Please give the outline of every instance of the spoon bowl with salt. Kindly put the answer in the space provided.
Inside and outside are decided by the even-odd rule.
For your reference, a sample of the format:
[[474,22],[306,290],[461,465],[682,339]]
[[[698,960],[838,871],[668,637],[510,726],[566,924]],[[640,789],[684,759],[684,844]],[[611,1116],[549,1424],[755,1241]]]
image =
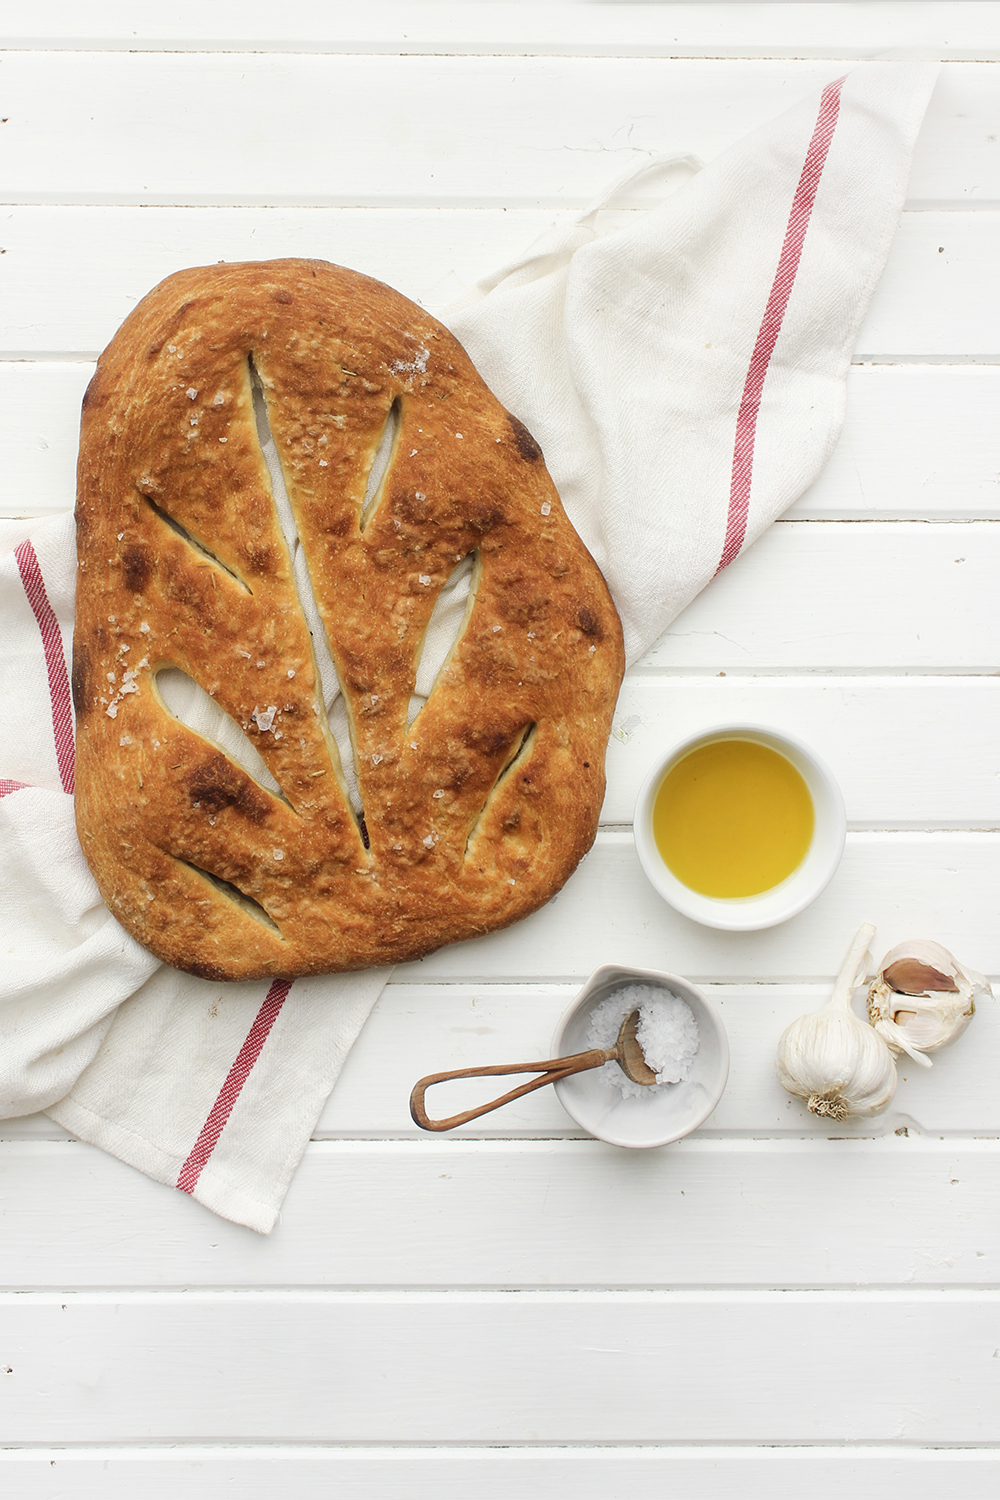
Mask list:
[[[657,1074],[648,1064],[637,1034],[641,1021],[640,1009],[636,1006],[621,1021],[613,1046],[591,1048],[573,1055],[532,1063],[520,1063],[469,1068],[427,1075],[417,1082],[410,1095],[410,1113],[415,1123],[424,1130],[446,1131],[468,1122],[532,1091],[575,1074],[615,1063],[632,1084],[642,1087],[652,1087],[658,1084]],[[542,1075],[485,1104],[441,1120],[431,1119],[426,1113],[425,1098],[427,1089],[438,1083],[481,1076],[500,1076],[533,1071]]]
[[[693,985],[676,975],[609,964],[595,971],[557,1026],[551,1058],[542,1062],[484,1066],[428,1075],[416,1084],[410,1098],[411,1117],[423,1130],[451,1130],[550,1083],[570,1116],[589,1133],[614,1145],[633,1147],[659,1146],[681,1138],[704,1122],[720,1101],[728,1076],[729,1050],[725,1029],[715,1006]],[[497,1099],[441,1120],[429,1119],[425,1104],[426,1089],[442,1081],[517,1073],[540,1074]]]
[[552,1051],[572,1053],[585,1045],[600,1045],[605,1036],[615,1036],[621,1017],[639,1006],[642,1018],[636,1032],[647,1064],[657,1072],[656,1086],[636,1087],[621,1068],[608,1066],[555,1081],[555,1093],[573,1120],[590,1134],[618,1147],[643,1148],[666,1145],[689,1134],[708,1121],[723,1095],[728,1077],[730,1045],[718,1007],[693,983],[672,973],[607,964],[596,971],[568,1008],[556,1028]]

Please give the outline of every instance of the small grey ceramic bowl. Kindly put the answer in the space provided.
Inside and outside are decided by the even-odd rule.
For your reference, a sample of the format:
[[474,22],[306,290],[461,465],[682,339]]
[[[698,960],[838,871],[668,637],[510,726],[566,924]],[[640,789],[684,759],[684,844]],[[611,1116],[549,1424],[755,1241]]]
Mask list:
[[[681,913],[705,925],[731,931],[759,930],[777,925],[799,913],[824,890],[838,868],[845,847],[846,813],[841,791],[829,767],[812,749],[790,734],[766,726],[751,724],[724,724],[702,730],[673,745],[652,766],[641,788],[636,803],[633,826],[636,850],[646,876],[662,898]],[[780,753],[798,770],[810,792],[815,815],[814,832],[808,851],[799,866],[783,882],[756,895],[740,898],[717,898],[700,893],[683,884],[667,866],[657,846],[653,830],[653,811],[659,787],[670,769],[695,749],[715,741],[743,739],[762,744]]]
[[688,1003],[699,1027],[700,1043],[689,1079],[626,1099],[616,1087],[605,1082],[600,1069],[573,1075],[553,1085],[561,1103],[577,1124],[596,1137],[619,1147],[644,1148],[670,1144],[697,1129],[712,1113],[724,1093],[729,1071],[728,1037],[716,1007],[689,981],[668,973],[607,964],[596,971],[561,1018],[552,1045],[553,1058],[588,1050],[587,1029],[594,1008],[615,991],[632,984],[651,985]]

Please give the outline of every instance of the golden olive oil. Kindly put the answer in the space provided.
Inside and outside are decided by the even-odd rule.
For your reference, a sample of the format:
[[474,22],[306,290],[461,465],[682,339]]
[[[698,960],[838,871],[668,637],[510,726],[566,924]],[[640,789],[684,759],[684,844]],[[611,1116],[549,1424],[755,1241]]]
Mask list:
[[659,786],[653,809],[653,832],[661,857],[677,879],[694,891],[715,898],[742,898],[769,890],[791,875],[803,860],[813,837],[815,816],[811,795],[801,774],[786,757],[767,746],[751,740],[735,738],[709,742],[693,750],[670,769]]

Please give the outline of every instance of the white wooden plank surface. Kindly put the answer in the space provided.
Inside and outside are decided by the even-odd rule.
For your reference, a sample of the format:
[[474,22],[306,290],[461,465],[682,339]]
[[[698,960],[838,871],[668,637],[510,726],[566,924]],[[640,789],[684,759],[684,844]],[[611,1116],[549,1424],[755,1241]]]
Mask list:
[[848,374],[846,422],[834,453],[818,479],[788,513],[791,518],[870,519],[893,515],[903,518],[1000,519],[1000,451],[995,432],[997,411],[1000,407],[1000,370],[996,366],[855,365]]
[[[844,439],[830,467],[785,523],[704,594],[626,685],[610,750],[606,833],[560,898],[521,927],[399,971],[349,1060],[271,1240],[259,1240],[63,1135],[44,1116],[2,1126],[0,1278],[17,1295],[0,1298],[1,1440],[51,1446],[0,1453],[0,1483],[24,1497],[263,1494],[611,1496],[785,1494],[992,1498],[997,1436],[996,1214],[998,1006],[983,1006],[970,1033],[927,1074],[909,1067],[887,1115],[828,1133],[774,1082],[773,1044],[786,1021],[823,1000],[849,931],[866,917],[879,922],[878,950],[907,934],[934,934],[979,968],[1000,972],[995,916],[998,858],[996,537],[1000,320],[993,288],[1000,231],[995,68],[949,63],[922,136],[903,224],[858,344]],[[649,150],[717,149],[867,49],[928,44],[948,57],[1000,57],[1000,4],[741,5],[355,4],[150,3],[40,1],[0,16],[5,157],[0,195],[0,443],[7,459],[0,514],[62,508],[71,490],[78,401],[92,359],[149,286],[183,264],[314,253],[359,266],[438,310]],[[726,939],[678,919],[644,886],[625,824],[654,745],[708,719],[748,715],[797,729],[835,764],[855,828],[837,881],[815,907],[778,932]],[[424,1070],[546,1053],[556,1019],[588,970],[612,957],[690,972],[720,1001],[733,1046],[732,1082],[706,1130],[672,1150],[629,1155],[581,1138],[549,1091],[478,1123],[456,1139],[418,1138],[405,1107],[410,1084]]]
[[189,1444],[164,1447],[40,1449],[0,1453],[0,1475],[16,1488],[18,1500],[131,1500],[141,1493],[143,1500],[214,1500],[231,1492],[246,1500],[272,1500],[284,1494],[299,1500],[330,1500],[331,1496],[363,1496],[368,1500],[510,1500],[513,1494],[530,1497],[572,1496],[574,1500],[663,1500],[664,1495],[698,1496],[698,1500],[730,1500],[734,1494],[773,1497],[807,1494],[811,1500],[842,1500],[846,1494],[860,1493],[870,1500],[946,1500],[995,1500],[1000,1473],[1000,1453],[986,1449],[881,1448],[876,1446],[744,1447],[641,1446],[449,1448],[270,1445],[217,1448]]
[[1000,545],[1000,529],[992,523],[972,522],[958,524],[779,522],[733,565],[711,582],[637,665],[639,673],[651,668],[674,670],[836,672],[843,669],[882,672],[996,671],[997,664],[997,609],[994,585]]
[[[838,447],[817,481],[787,514],[794,519],[1000,519],[1000,457],[993,431],[1000,400],[1000,366],[943,367],[918,365],[855,365],[849,373],[847,417]],[[0,504],[4,514],[42,514],[71,507],[74,495],[80,400],[94,369],[92,362],[56,360],[0,361],[0,448],[5,458]]]
[[[583,205],[630,169],[661,153],[694,152],[707,161],[837,75],[828,61],[395,57],[11,51],[3,59],[6,155],[0,193],[4,202],[221,204],[414,203],[526,206]],[[948,63],[934,96],[917,148],[908,192],[910,205],[1000,201],[1000,159],[990,141],[993,100],[991,63]],[[89,83],[84,93],[77,86],[82,69]]]
[[[472,287],[478,279],[526,249],[540,233],[572,216],[568,210],[494,209],[315,208],[277,209],[112,208],[8,205],[0,208],[1,274],[6,292],[0,326],[0,353],[6,358],[64,357],[95,358],[135,303],[159,280],[186,265],[298,255],[331,259],[390,282],[419,302],[438,311]],[[855,351],[855,360],[889,362],[911,359],[996,361],[1000,354],[1000,314],[976,292],[995,260],[1000,228],[998,213],[983,210],[905,214]]]
[[[995,1443],[1000,1435],[1000,1293],[982,1291],[764,1292],[741,1290],[655,1292],[314,1292],[26,1293],[0,1295],[5,1375],[0,1442],[161,1442],[182,1432],[195,1440],[372,1442],[391,1431],[395,1442],[825,1442]],[[621,1233],[642,1232],[641,1220]]]
[[[524,251],[545,230],[574,216],[567,210],[446,208],[148,209],[0,205],[0,354],[5,358],[95,358],[136,302],[160,279],[185,266],[233,260],[315,256],[344,264],[386,281],[436,313],[444,309],[486,275]],[[854,355],[856,362],[1000,362],[1000,310],[982,289],[990,287],[1000,243],[1000,212],[984,209],[904,213],[882,280],[863,323]]]
[[636,665],[636,681],[651,672],[748,673],[797,671],[833,675],[846,673],[992,674],[997,670],[995,577],[1000,561],[1000,527],[979,521],[959,524],[781,522],[770,530],[743,558],[712,582]]
[[[892,1136],[880,1141],[733,1142],[696,1138],[668,1150],[629,1154],[593,1141],[511,1141],[316,1142],[308,1150],[273,1236],[261,1239],[215,1219],[93,1148],[74,1142],[24,1142],[5,1151],[5,1221],[0,1253],[0,1287],[11,1288],[215,1287],[224,1266],[226,1284],[245,1287],[637,1287],[996,1286],[998,1265],[995,1206],[1000,1188],[1000,1144],[994,1140],[947,1141]],[[60,1241],[45,1230],[61,1214],[75,1224],[72,1266]],[[843,1236],[843,1223],[864,1223],[864,1235]],[[122,1239],[123,1209],[135,1228]]]
[[1000,56],[1000,19],[992,0],[869,0],[863,7],[829,3],[623,3],[603,4],[478,0],[472,4],[454,0],[367,0],[363,6],[344,0],[287,0],[278,14],[266,0],[214,0],[210,10],[196,0],[148,3],[139,10],[127,0],[90,0],[84,10],[72,0],[38,0],[28,9],[11,12],[0,21],[0,43],[13,47],[78,49],[82,46],[123,49],[304,51],[383,52],[582,54],[607,55],[809,56],[864,57],[894,46],[927,46],[947,56],[992,57]]

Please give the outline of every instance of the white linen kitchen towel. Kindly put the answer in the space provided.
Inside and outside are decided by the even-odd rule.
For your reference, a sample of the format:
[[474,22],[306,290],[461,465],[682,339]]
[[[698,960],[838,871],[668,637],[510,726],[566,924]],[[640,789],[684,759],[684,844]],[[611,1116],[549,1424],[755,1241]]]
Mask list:
[[536,437],[571,520],[602,570],[622,618],[629,662],[641,655],[721,567],[726,566],[808,487],[829,457],[842,424],[850,353],[897,227],[915,140],[939,67],[922,63],[865,63],[728,150],[655,208],[630,216],[636,222],[601,233],[600,208],[615,201],[622,184],[570,226],[546,235],[521,259],[481,285],[479,299],[447,319],[489,385]]
[[[915,138],[938,68],[930,64],[866,63],[729,150],[657,205],[611,225],[597,206],[482,286],[476,299],[449,320],[495,392],[537,437],[571,519],[604,571],[624,623],[630,661],[648,647],[693,596],[816,478],[840,430],[850,351],[897,226]],[[68,675],[75,561],[71,518],[0,523],[0,835],[0,1117],[44,1110],[70,1130],[227,1217],[267,1233],[316,1120],[389,971],[260,984],[215,985],[161,966],[125,933],[104,907],[76,840],[72,809],[73,731]],[[438,658],[455,622],[439,609]],[[462,611],[461,586],[453,587],[452,616]],[[209,717],[202,732],[219,737]]]

